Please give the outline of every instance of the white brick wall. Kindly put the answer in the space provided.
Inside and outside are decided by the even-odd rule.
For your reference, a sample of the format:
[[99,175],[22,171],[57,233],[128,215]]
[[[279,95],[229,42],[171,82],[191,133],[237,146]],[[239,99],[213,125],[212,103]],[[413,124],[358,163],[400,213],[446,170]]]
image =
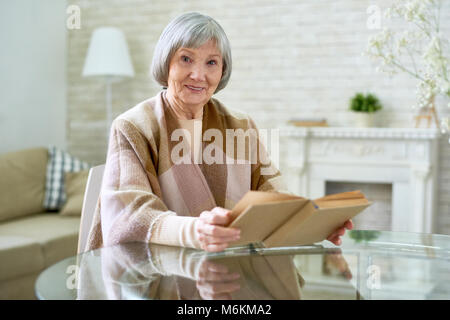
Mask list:
[[[69,121],[68,144],[71,151],[78,156],[95,163],[104,162],[106,147],[104,135],[105,95],[103,84],[98,80],[82,78],[81,73],[91,33],[96,27],[108,25],[120,27],[127,37],[136,73],[135,78],[115,85],[113,89],[113,108],[115,116],[148,97],[155,95],[161,89],[148,76],[148,69],[155,43],[166,24],[175,16],[185,11],[197,11],[214,17],[224,28],[231,42],[233,57],[233,73],[228,87],[216,96],[229,107],[241,109],[249,113],[262,128],[278,127],[291,117],[314,116],[326,117],[330,125],[343,126],[352,124],[353,115],[347,111],[349,98],[357,91],[368,91],[376,93],[385,107],[380,114],[380,125],[388,127],[412,127],[414,113],[410,107],[414,102],[415,81],[404,74],[391,79],[384,74],[375,73],[375,65],[361,55],[369,36],[379,31],[366,28],[368,6],[374,4],[384,9],[392,2],[387,0],[344,0],[340,1],[326,0],[197,0],[193,1],[177,0],[69,0],[69,4],[79,5],[81,9],[81,29],[68,31],[68,117]],[[444,139],[441,143],[439,194],[439,211],[438,232],[450,234],[450,146]],[[450,34],[450,1],[445,1],[442,20],[443,34]],[[438,108],[439,114],[449,113],[442,102]],[[382,19],[382,27],[387,22]]]

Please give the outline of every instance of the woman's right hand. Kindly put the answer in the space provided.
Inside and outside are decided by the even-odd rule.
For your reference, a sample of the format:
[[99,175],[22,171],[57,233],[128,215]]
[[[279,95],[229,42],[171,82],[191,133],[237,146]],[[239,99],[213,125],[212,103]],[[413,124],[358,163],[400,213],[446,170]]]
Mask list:
[[195,226],[196,235],[201,244],[201,248],[206,251],[213,252],[221,251],[228,247],[229,243],[239,240],[240,236],[240,230],[238,229],[224,227],[228,225],[231,219],[231,211],[220,207],[216,207],[209,211],[203,211],[200,215]]

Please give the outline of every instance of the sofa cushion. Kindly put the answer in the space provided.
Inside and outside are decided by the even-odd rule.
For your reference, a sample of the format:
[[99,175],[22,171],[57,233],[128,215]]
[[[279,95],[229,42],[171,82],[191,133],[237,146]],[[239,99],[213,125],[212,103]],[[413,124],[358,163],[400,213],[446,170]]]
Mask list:
[[7,236],[0,232],[1,236],[0,237],[0,281],[18,277],[20,276],[37,272],[43,269],[45,265],[43,253],[41,249],[41,245],[37,242],[35,240],[18,236]]
[[44,211],[43,204],[45,190],[46,172],[48,153],[46,148],[33,148],[4,154],[0,156],[0,221],[3,221],[19,217],[38,213]]
[[49,266],[60,260],[73,255],[77,254],[78,233],[80,222],[80,217],[63,216],[47,213],[37,214],[32,216],[5,222],[0,225],[0,234],[3,236],[13,236],[27,238],[40,244],[44,260],[45,267]]
[[86,186],[89,173],[89,169],[77,172],[69,172],[65,174],[65,188],[66,192],[67,200],[60,212],[60,215],[77,216],[81,216],[81,214]]
[[64,174],[67,172],[77,172],[89,168],[89,164],[80,160],[66,152],[55,147],[50,147],[48,151],[49,155],[46,172],[45,195],[44,203],[43,205],[46,210],[60,210],[66,201],[66,197],[64,185]]
[[33,273],[22,276],[18,278],[14,278],[3,281],[0,281],[0,300],[36,300],[35,288],[35,284],[38,277],[41,271],[40,270]]

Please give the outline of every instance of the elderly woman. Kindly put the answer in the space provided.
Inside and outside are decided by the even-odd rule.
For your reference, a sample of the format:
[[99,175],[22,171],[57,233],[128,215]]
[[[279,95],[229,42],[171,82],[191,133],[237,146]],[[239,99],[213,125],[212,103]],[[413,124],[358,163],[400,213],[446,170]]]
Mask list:
[[[155,96],[138,104],[115,119],[112,125],[102,189],[86,249],[92,249],[107,245],[136,241],[196,248],[211,251],[221,251],[240,238],[240,230],[224,227],[230,222],[230,209],[250,190],[273,191],[283,192],[280,173],[271,163],[259,158],[255,161],[249,161],[249,153],[245,153],[245,159],[222,141],[216,141],[218,136],[225,137],[228,130],[257,130],[253,121],[246,115],[229,109],[211,96],[227,86],[232,68],[230,45],[222,27],[210,17],[196,13],[188,13],[175,18],[164,30],[156,46],[152,64],[152,75],[165,88]],[[349,220],[345,225],[327,239],[338,245],[346,228],[353,228]],[[216,161],[204,159],[207,149]],[[213,139],[207,132],[221,133]]]

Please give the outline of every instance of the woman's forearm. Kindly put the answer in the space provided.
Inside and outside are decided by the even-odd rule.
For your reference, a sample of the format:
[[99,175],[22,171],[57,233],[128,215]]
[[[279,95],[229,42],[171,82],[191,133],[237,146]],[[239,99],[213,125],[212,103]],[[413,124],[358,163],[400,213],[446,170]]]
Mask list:
[[197,239],[195,232],[195,223],[198,218],[181,216],[163,216],[155,222],[150,240],[150,242],[165,245],[185,247],[200,249],[200,243]]

